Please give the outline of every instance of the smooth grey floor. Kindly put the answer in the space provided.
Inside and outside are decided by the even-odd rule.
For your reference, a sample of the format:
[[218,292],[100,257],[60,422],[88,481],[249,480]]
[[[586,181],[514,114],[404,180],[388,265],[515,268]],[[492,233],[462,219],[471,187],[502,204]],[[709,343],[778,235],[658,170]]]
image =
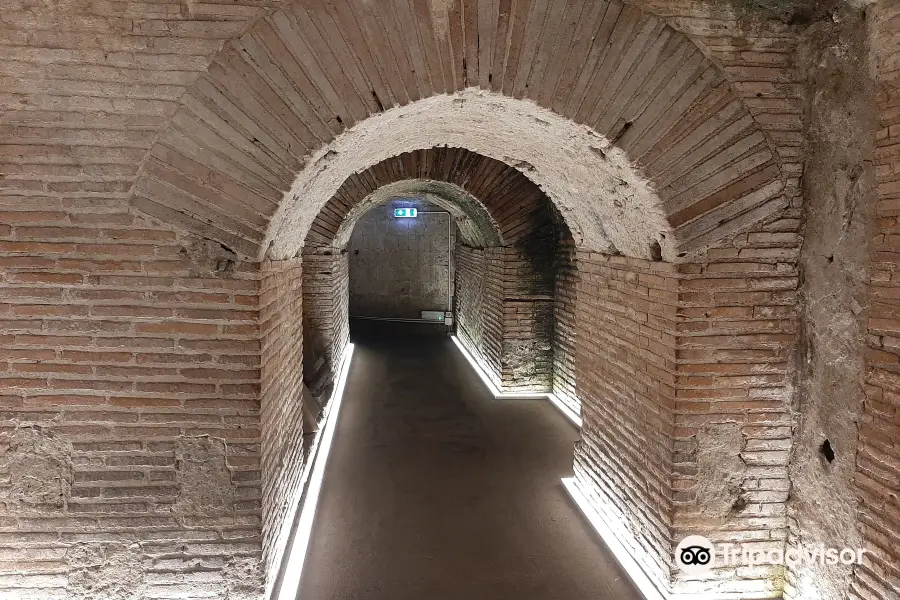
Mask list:
[[560,478],[571,474],[573,446],[579,434],[548,401],[495,401],[448,337],[398,334],[390,331],[356,336],[356,346],[298,596],[299,600],[504,600],[508,599],[639,600],[639,595],[604,545],[584,521],[560,484]]

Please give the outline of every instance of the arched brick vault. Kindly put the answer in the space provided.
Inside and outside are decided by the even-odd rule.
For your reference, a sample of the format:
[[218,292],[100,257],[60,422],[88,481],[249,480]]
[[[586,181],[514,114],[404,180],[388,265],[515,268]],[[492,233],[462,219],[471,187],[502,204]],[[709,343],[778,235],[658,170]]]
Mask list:
[[[537,186],[515,169],[499,161],[459,148],[434,148],[399,155],[383,161],[361,173],[350,176],[323,207],[312,223],[304,245],[330,245],[338,238],[346,238],[339,234],[359,217],[359,205],[369,200],[376,191],[386,187],[390,193],[399,193],[403,190],[429,192],[461,205],[465,203],[471,206],[467,211],[472,219],[485,221],[478,236],[466,236],[470,245],[502,245],[518,243],[536,230],[551,223],[551,207],[544,193]],[[440,187],[441,183],[450,184],[462,192],[457,199],[453,199],[451,189]],[[490,232],[495,229],[496,244],[487,243]],[[414,180],[403,187],[395,185],[410,180]]]
[[[651,223],[632,247],[613,232],[613,247],[630,256],[649,256],[646,248],[656,240],[667,256],[696,251],[785,207],[783,192],[788,176],[772,143],[723,74],[688,37],[672,29],[664,20],[618,2],[534,4],[476,6],[415,3],[409,10],[375,3],[336,3],[330,6],[295,1],[261,18],[243,35],[229,42],[181,100],[181,106],[148,155],[131,199],[136,208],[222,243],[247,256],[259,255],[285,194],[307,214],[317,212],[325,198],[304,196],[302,176],[320,160],[340,160],[328,151],[338,135],[378,112],[475,85],[503,96],[531,100],[549,111],[595,131],[597,152],[579,157],[601,171],[610,143],[625,153],[620,168],[638,182],[648,182],[659,196],[638,209],[646,216],[658,212],[665,220]],[[526,171],[561,207],[577,239],[582,229],[614,226],[613,210],[586,211],[599,201],[584,187],[571,198],[557,197],[570,181],[558,181],[560,174],[538,168],[527,145],[486,150],[465,144]],[[600,250],[610,249],[598,233],[584,231],[587,246]],[[565,141],[545,137],[542,152],[552,155]],[[409,151],[432,140],[409,140]],[[529,128],[536,141],[542,134],[539,123]],[[673,226],[675,239],[660,239]],[[350,170],[363,170],[372,164],[356,164]],[[414,29],[419,35],[399,35]]]
[[[569,236],[546,195],[522,173],[502,162],[459,148],[438,147],[393,156],[346,180],[315,217],[303,244],[304,276],[304,379],[312,389],[319,389],[335,370],[335,356],[339,356],[347,339],[347,256],[342,252],[358,219],[368,210],[402,194],[424,195],[452,212],[460,233],[455,254],[458,265],[454,308],[459,336],[483,361],[496,384],[504,390],[549,391],[552,387],[553,299],[556,264],[555,247],[558,238]],[[487,270],[495,280],[489,293],[471,282],[484,277]],[[524,323],[540,320],[543,326],[525,330]],[[521,319],[520,327],[514,327],[516,315]],[[524,317],[539,314],[539,319]]]

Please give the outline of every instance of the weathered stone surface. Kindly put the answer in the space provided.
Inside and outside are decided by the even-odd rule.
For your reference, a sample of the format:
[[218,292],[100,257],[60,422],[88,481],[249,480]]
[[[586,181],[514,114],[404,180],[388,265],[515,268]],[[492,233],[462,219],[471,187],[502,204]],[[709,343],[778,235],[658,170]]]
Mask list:
[[63,511],[71,497],[71,488],[74,481],[72,458],[73,451],[72,446],[67,440],[41,428],[24,426],[16,429],[4,438],[0,438],[0,460],[8,473],[8,486],[0,487],[0,499],[5,503],[8,513],[13,514],[34,511]]
[[[791,544],[862,548],[854,481],[861,413],[864,401],[865,319],[870,303],[866,293],[869,265],[868,244],[873,234],[875,98],[866,51],[867,23],[863,12],[848,10],[836,13],[836,22],[820,21],[807,30],[801,44],[801,63],[812,91],[807,109],[807,140],[804,185],[804,245],[801,253],[803,322],[804,327],[799,368],[798,411],[791,472]],[[809,564],[789,573],[788,597],[803,594],[831,600],[847,597],[852,566]],[[834,454],[829,460],[821,450],[827,441]]]
[[[357,222],[347,247],[349,266],[349,312],[351,316],[391,318],[420,318],[423,310],[449,311],[452,307],[452,273],[451,256],[456,228],[449,213],[440,211],[439,207],[427,202],[396,200],[390,203],[375,207]],[[420,215],[414,219],[396,219],[393,215],[393,207],[400,206],[417,206]]]
[[178,438],[174,449],[176,480],[179,485],[179,492],[173,510],[183,514],[192,514],[210,515],[227,511],[233,508],[235,499],[232,478],[226,464],[226,448],[223,440],[209,437]]
[[69,567],[68,588],[72,600],[138,600],[145,596],[143,554],[137,544],[128,545],[117,543],[95,545],[79,545],[68,548],[66,558]]

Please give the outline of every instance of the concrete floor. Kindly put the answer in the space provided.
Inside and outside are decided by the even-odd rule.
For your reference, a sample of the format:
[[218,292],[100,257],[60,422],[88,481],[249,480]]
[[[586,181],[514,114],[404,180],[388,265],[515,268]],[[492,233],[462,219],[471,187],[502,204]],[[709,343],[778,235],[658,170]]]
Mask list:
[[547,401],[495,401],[448,337],[422,335],[359,335],[320,501],[298,600],[444,600],[481,599],[640,600],[640,596],[604,545],[584,521],[560,484],[560,478],[571,474],[573,447],[579,432]]

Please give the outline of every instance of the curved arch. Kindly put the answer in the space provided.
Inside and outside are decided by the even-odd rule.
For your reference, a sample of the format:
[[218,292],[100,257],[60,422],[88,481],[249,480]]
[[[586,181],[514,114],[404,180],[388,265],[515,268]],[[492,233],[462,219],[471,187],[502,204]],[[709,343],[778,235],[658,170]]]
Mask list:
[[[325,365],[329,373],[331,357],[338,356],[344,334],[349,330],[347,297],[350,277],[347,244],[357,222],[374,207],[409,196],[430,201],[447,210],[456,219],[460,234],[453,254],[469,273],[454,285],[466,289],[446,309],[462,310],[458,323],[472,338],[472,351],[482,355],[500,385],[539,385],[549,387],[552,376],[549,359],[536,360],[536,353],[550,353],[552,345],[553,300],[558,259],[557,246],[560,236],[568,239],[569,231],[561,226],[550,199],[529,178],[503,162],[457,147],[436,147],[393,155],[366,169],[348,176],[307,226],[286,223],[287,231],[308,232],[301,248],[304,261],[310,267],[304,270],[304,314],[314,315],[305,326],[318,342],[318,348],[311,348],[312,363]],[[510,314],[522,315],[537,311],[544,326],[533,331],[534,340],[503,343],[504,328],[500,320],[504,305],[516,306]],[[517,381],[524,371],[511,367],[524,364],[532,377]],[[493,286],[472,283],[489,273]],[[389,136],[383,146],[386,152],[398,147]],[[326,169],[335,178],[345,172],[332,166]],[[479,345],[484,340],[492,346],[490,352]],[[309,381],[319,376],[310,368]],[[511,329],[510,336],[518,335],[519,328]]]
[[[351,213],[359,214],[356,207],[369,196],[378,197],[379,193],[429,193],[457,205],[456,212],[465,212],[472,221],[465,229],[477,228],[481,234],[472,231],[473,246],[513,244],[551,221],[551,204],[546,195],[530,180],[515,169],[502,162],[462,148],[436,147],[391,155],[366,169],[349,175],[318,211],[309,225],[296,226],[292,231],[310,230],[304,243],[330,244]],[[344,171],[331,164],[330,178],[341,176]],[[385,154],[398,147],[386,137]],[[303,197],[316,197],[319,192],[308,192]],[[302,206],[296,205],[292,209],[303,210]],[[474,241],[478,237],[487,243]],[[295,216],[288,212],[285,217]]]
[[[661,19],[619,2],[596,2],[580,12],[569,6],[533,15],[517,4],[510,15],[499,13],[480,32],[478,45],[460,30],[467,22],[439,7],[414,13],[381,12],[375,2],[335,6],[293,2],[257,21],[246,34],[230,42],[182,100],[181,107],[149,153],[131,200],[139,210],[219,241],[246,256],[261,256],[273,239],[283,257],[291,245],[274,239],[270,222],[287,200],[293,202],[297,174],[330,165],[345,133],[388,114],[410,114],[456,97],[443,94],[475,85],[487,91],[481,95],[517,103],[517,115],[552,114],[567,125],[552,138],[553,119],[540,115],[518,122],[520,136],[492,138],[490,151],[469,137],[459,143],[509,163],[539,183],[560,208],[577,238],[588,248],[649,257],[651,244],[660,244],[664,259],[699,249],[784,207],[781,194],[786,178],[758,125],[717,67],[692,42]],[[545,173],[524,156],[527,142],[543,141],[542,152],[550,156]],[[620,178],[628,183],[629,192],[610,199]],[[398,34],[418,23],[418,36]],[[425,146],[427,142],[407,140],[407,148]],[[609,191],[596,183],[614,184]],[[600,189],[604,198],[590,197]]]
[[[302,170],[278,213],[274,216],[265,240],[276,257],[295,254],[320,207],[336,193],[345,180],[396,155],[443,144],[465,148],[469,155],[484,155],[494,163],[505,163],[527,171],[532,184],[528,193],[535,196],[542,190],[558,207],[578,243],[594,250],[619,251],[632,256],[648,257],[651,243],[665,242],[670,231],[658,197],[644,178],[629,163],[622,152],[612,147],[605,138],[534,104],[483,91],[469,90],[452,95],[436,96],[373,116],[343,133]],[[451,177],[467,177],[465,169]]]
[[[382,186],[365,197],[348,211],[330,241],[335,248],[342,249],[346,247],[356,223],[369,211],[394,199],[409,197],[420,197],[436,205],[450,213],[456,223],[463,241],[468,245],[474,247],[498,246],[505,243],[498,226],[484,206],[477,199],[460,187],[450,183],[428,180],[406,180]],[[306,245],[311,242],[312,230],[307,237]]]

